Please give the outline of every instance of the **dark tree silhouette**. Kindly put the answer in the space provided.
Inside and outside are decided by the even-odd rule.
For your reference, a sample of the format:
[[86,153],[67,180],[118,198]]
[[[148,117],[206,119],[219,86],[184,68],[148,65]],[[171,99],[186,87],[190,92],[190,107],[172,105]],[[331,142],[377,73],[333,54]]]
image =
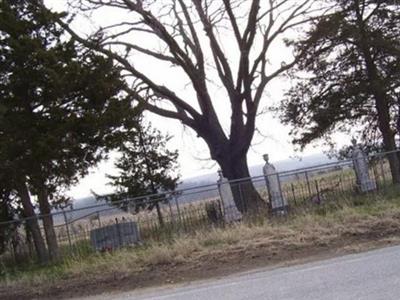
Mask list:
[[[60,19],[59,23],[80,43],[90,49],[95,50],[115,60],[127,76],[134,80],[125,90],[147,110],[164,117],[177,120],[194,131],[208,146],[211,158],[219,164],[225,177],[231,180],[249,177],[247,155],[256,127],[256,120],[267,84],[294,65],[299,57],[287,62],[281,61],[271,64],[269,60],[271,51],[286,32],[307,22],[307,15],[312,9],[313,1],[261,0],[190,0],[145,1],[139,0],[74,0],[70,2],[83,11],[93,12],[99,9],[109,8],[129,17],[101,27],[91,36],[82,36],[73,31],[66,22]],[[172,66],[171,74],[183,74],[189,81],[188,87],[194,96],[185,98],[155,78],[147,74],[146,69],[140,69],[135,62],[135,57],[143,57],[155,61],[161,66]],[[232,185],[235,202],[239,210],[243,212],[258,206],[262,201],[249,179],[240,185],[242,194],[246,196],[246,202],[241,201],[238,185]],[[216,99],[210,90],[210,82],[219,85],[226,96]],[[223,115],[230,111],[230,126],[228,130],[224,130],[221,120]],[[223,103],[226,108],[223,114],[218,114],[216,108],[216,102]]]
[[[173,192],[176,188],[179,180],[177,159],[178,155],[178,151],[170,151],[165,147],[170,137],[164,136],[150,125],[144,126],[141,120],[135,130],[131,130],[127,138],[119,149],[121,156],[116,162],[115,165],[120,174],[116,175],[107,175],[110,180],[110,184],[116,188],[116,193],[104,196],[96,195],[97,199],[103,199],[115,204],[124,210],[136,213],[145,209],[151,210],[156,208],[160,226],[165,225],[160,207],[160,201],[169,201],[162,193],[169,192]],[[148,197],[140,197],[140,196],[152,195]]]
[[[29,218],[27,224],[33,237],[39,260],[44,263],[48,258],[56,260],[60,257],[51,214],[53,205],[63,198],[61,190],[77,182],[80,177],[86,174],[89,168],[99,162],[121,137],[120,130],[123,126],[129,127],[135,111],[131,108],[129,99],[122,93],[125,84],[120,80],[120,69],[115,67],[111,59],[80,48],[76,43],[65,36],[64,31],[55,21],[59,16],[37,8],[41,1],[6,0],[0,2],[0,157],[0,177],[7,178],[7,189],[16,193],[23,209],[24,216]],[[45,244],[36,217],[34,200],[37,200],[46,239]]]
[[[293,126],[294,142],[302,146],[320,138],[329,138],[332,132],[340,131],[347,132],[359,127],[363,144],[369,147],[379,148],[382,143],[385,151],[392,151],[396,149],[396,134],[399,139],[400,101],[400,5],[397,1],[351,0],[328,1],[333,7],[330,13],[315,23],[306,35],[306,40],[292,42],[296,44],[297,51],[303,52],[305,48],[309,51],[299,62],[298,67],[291,73],[298,82],[289,92],[281,107],[283,114],[282,118],[284,122]],[[392,152],[388,157],[394,183],[400,183],[400,167],[398,155]]]

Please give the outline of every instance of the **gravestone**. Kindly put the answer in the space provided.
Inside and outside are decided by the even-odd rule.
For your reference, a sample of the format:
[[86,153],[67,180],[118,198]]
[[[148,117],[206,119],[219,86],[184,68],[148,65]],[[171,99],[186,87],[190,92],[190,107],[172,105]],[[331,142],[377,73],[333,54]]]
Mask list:
[[229,181],[224,177],[223,176],[222,171],[219,170],[218,173],[219,177],[218,184],[218,188],[219,192],[223,205],[224,220],[227,222],[232,222],[236,221],[241,220],[242,216],[242,215],[239,210],[238,210],[234,201],[233,195]]
[[352,158],[357,180],[357,184],[361,192],[367,192],[376,190],[376,185],[375,181],[371,180],[369,174],[369,170],[367,158],[366,156],[357,144],[355,139],[353,139],[352,142],[354,148],[353,149]]
[[98,251],[113,250],[125,246],[140,243],[140,236],[137,224],[136,222],[126,222],[120,223],[116,222],[116,224],[106,226],[91,230],[90,235],[90,239],[92,247]]
[[288,204],[285,198],[282,193],[280,180],[279,175],[274,166],[269,162],[269,157],[267,153],[263,157],[266,163],[263,168],[263,172],[265,177],[266,184],[270,201],[270,206],[273,213],[285,214],[288,209]]

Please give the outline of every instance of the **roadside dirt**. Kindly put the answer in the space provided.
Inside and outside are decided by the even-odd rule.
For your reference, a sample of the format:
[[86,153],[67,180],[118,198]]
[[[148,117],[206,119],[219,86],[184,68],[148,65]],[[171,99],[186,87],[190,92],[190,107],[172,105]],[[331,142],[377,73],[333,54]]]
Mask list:
[[216,278],[267,266],[273,268],[319,260],[351,253],[359,252],[392,245],[400,244],[400,228],[371,228],[366,232],[342,236],[327,243],[321,243],[317,241],[306,243],[300,246],[286,248],[273,247],[269,244],[258,243],[250,244],[246,247],[230,247],[224,250],[209,251],[206,255],[198,255],[188,262],[169,264],[160,264],[137,272],[133,271],[129,274],[123,273],[104,274],[61,280],[54,284],[46,284],[32,288],[8,289],[0,287],[0,299],[56,299],[87,296],[116,291],[120,292],[147,287],[173,284],[203,279]]

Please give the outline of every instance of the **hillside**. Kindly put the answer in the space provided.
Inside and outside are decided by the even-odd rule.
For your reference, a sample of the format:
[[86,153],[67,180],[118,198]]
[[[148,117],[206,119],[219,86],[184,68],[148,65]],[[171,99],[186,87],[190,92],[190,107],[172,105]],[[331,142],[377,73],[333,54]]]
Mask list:
[[[218,179],[218,175],[215,173],[210,173],[208,174],[184,179],[177,189],[182,190],[189,190],[182,193],[178,200],[181,203],[195,202],[204,199],[218,197],[218,191],[214,185]],[[289,159],[273,162],[273,163],[279,172],[309,167],[330,162],[333,161],[326,156],[327,155],[319,154],[306,156],[300,160],[298,159]],[[73,206],[74,209],[81,209],[87,207],[87,209],[67,213],[70,219],[75,219],[83,217],[87,215],[96,213],[99,209],[101,210],[111,208],[107,203],[96,200],[94,196],[77,199],[74,199]],[[262,175],[262,171],[263,165],[250,166],[250,172],[253,177]],[[109,215],[118,212],[118,209],[111,209],[103,212],[99,215]],[[60,222],[62,222],[62,215],[59,215],[56,219]],[[206,186],[211,184],[211,186],[203,188],[202,186]],[[92,207],[98,205],[102,207]]]

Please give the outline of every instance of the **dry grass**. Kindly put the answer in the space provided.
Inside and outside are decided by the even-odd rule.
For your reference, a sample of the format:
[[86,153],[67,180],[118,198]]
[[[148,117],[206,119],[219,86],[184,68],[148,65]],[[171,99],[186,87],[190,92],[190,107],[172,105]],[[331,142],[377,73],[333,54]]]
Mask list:
[[343,240],[359,237],[370,239],[386,238],[391,235],[399,233],[400,223],[400,201],[395,193],[390,197],[383,199],[365,199],[363,204],[356,206],[348,204],[316,210],[312,213],[295,215],[289,219],[277,219],[260,222],[242,223],[223,228],[212,228],[208,230],[202,230],[190,235],[179,236],[168,242],[151,241],[139,247],[124,249],[110,253],[96,253],[68,258],[62,263],[56,266],[43,268],[33,267],[22,269],[3,271],[0,283],[0,290],[55,285],[62,281],[80,278],[100,278],[111,275],[119,277],[130,276],[134,274],[146,274],[162,266],[185,266],[189,267],[202,265],[206,262],[217,263],[229,262],[234,263],[236,259],[261,254],[270,257],[278,256],[284,252],[297,251],[314,247],[328,247]]

